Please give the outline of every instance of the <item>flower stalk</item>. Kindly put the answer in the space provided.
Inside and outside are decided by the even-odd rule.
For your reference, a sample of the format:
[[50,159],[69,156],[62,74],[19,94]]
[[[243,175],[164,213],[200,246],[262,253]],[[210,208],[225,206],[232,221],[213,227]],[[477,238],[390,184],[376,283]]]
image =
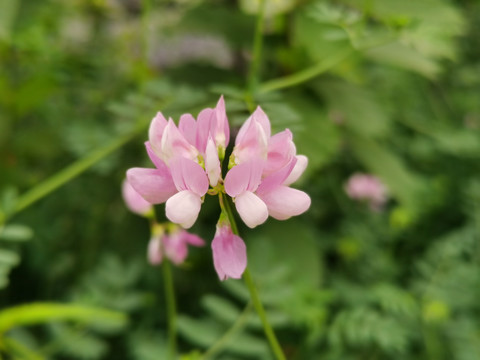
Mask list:
[[254,105],[253,96],[256,91],[257,86],[259,81],[258,77],[261,61],[263,42],[264,16],[265,18],[265,4],[266,0],[259,0],[259,5],[256,26],[254,36],[252,60],[249,70],[247,81],[247,87],[246,102],[248,106],[250,111],[254,111]]
[[174,360],[176,356],[176,313],[175,296],[173,283],[173,279],[170,260],[168,259],[164,259],[162,266],[166,300],[167,317],[168,325],[168,360]]
[[258,91],[260,93],[266,93],[294,86],[312,79],[331,69],[332,68],[355,53],[355,49],[348,47],[328,57],[316,64],[310,67],[290,75],[268,81],[260,85]]
[[[266,312],[264,308],[257,290],[252,276],[247,266],[243,274],[244,281],[249,291],[252,303],[260,319],[266,336],[272,350],[277,360],[284,360],[286,359],[272,327],[268,320]],[[231,207],[225,194],[221,192],[219,195],[222,212],[226,214],[231,225],[232,231],[235,235],[239,236],[239,232]]]

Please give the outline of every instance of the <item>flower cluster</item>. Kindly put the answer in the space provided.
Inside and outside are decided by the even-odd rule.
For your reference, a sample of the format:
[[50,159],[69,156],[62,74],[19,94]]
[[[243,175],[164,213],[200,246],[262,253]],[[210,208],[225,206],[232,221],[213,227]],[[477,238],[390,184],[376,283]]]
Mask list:
[[[304,155],[297,155],[291,132],[287,129],[272,136],[269,118],[259,106],[239,129],[228,164],[228,171],[223,178],[221,167],[230,138],[230,131],[223,96],[214,108],[208,108],[201,111],[196,119],[190,114],[181,115],[178,128],[171,118],[167,120],[160,112],[154,117],[149,127],[149,140],[145,143],[147,152],[155,168],[132,168],[127,171],[128,182],[145,200],[152,204],[166,203],[166,216],[170,221],[188,229],[193,225],[198,217],[203,199],[207,192],[212,194],[225,193],[233,199],[237,212],[248,227],[253,228],[265,222],[269,216],[279,220],[284,220],[304,212],[309,208],[311,200],[307,194],[289,186],[299,178],[306,168],[308,161]],[[242,239],[233,233],[228,218],[222,212],[212,244],[215,267],[220,278],[240,278],[246,266],[246,249]]]

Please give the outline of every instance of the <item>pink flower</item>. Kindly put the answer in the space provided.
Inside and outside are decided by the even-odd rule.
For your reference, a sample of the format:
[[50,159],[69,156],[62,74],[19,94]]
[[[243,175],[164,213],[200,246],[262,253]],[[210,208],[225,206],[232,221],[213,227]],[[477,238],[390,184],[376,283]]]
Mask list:
[[376,176],[367,174],[357,173],[349,178],[345,186],[345,191],[349,197],[356,200],[367,201],[369,204],[372,210],[379,210],[386,203],[388,196],[386,187]]
[[[203,109],[196,119],[190,114],[181,115],[177,128],[172,119],[168,120],[159,112],[150,124],[149,139],[146,143],[146,150],[155,168],[132,168],[127,171],[128,183],[146,200],[152,204],[166,203],[166,215],[169,220],[189,229],[197,220],[205,194],[224,192],[233,198],[236,210],[246,225],[252,228],[264,223],[269,216],[281,221],[303,213],[310,207],[311,199],[306,193],[290,186],[300,177],[307,167],[308,159],[302,155],[297,155],[292,133],[287,129],[272,136],[269,118],[259,106],[239,130],[229,162],[229,170],[223,180],[221,167],[229,141],[230,133],[224,100],[221,96],[216,107]],[[212,245],[214,264],[220,279],[240,278],[247,264],[245,244],[239,236],[233,234],[230,223],[225,218],[225,211],[222,207],[222,213]],[[154,237],[149,246],[151,263],[160,263],[164,255],[177,264],[186,258],[187,243],[195,244],[195,240],[186,240],[185,232]]]
[[254,113],[240,129],[232,155],[234,165],[226,175],[224,183],[226,193],[234,199],[237,211],[246,225],[252,228],[266,221],[269,215],[279,220],[284,220],[304,212],[310,207],[311,201],[309,196],[304,192],[288,187],[300,177],[307,165],[308,161],[304,155],[297,155],[291,132],[287,129],[271,137],[270,122],[265,113],[258,107]]
[[166,202],[166,215],[169,220],[186,228],[191,227],[197,219],[203,200],[209,186],[215,187],[221,179],[221,166],[219,158],[219,152],[222,158],[229,140],[229,129],[223,97],[221,97],[215,109],[208,108],[200,111],[197,122],[191,114],[185,114],[181,116],[178,128],[172,119],[166,120],[163,114],[159,113],[153,118],[149,128],[149,140],[146,144],[147,152],[156,169],[144,168],[132,168],[127,171],[127,179],[131,186],[146,200],[152,204],[158,204]]
[[128,209],[133,212],[141,216],[147,216],[152,210],[152,204],[148,202],[125,180],[122,184],[122,195],[125,203]]
[[203,239],[182,229],[176,229],[167,235],[162,233],[152,237],[149,243],[147,256],[151,265],[159,265],[163,261],[163,257],[165,256],[176,265],[178,265],[184,262],[188,254],[188,245],[191,245],[199,247],[204,245]]
[[220,221],[217,225],[216,233],[211,245],[213,254],[214,267],[221,281],[229,278],[240,279],[247,265],[247,260],[246,247],[242,239],[238,236],[233,234],[230,224]]

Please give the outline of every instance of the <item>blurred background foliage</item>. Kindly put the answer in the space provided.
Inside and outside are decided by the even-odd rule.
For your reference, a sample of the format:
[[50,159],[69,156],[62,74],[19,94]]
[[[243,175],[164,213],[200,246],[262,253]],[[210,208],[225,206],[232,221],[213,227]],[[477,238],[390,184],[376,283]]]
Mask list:
[[[480,2],[475,0],[266,0],[263,50],[256,90],[248,95],[268,113],[274,130],[292,129],[299,153],[309,156],[310,164],[299,185],[313,197],[310,211],[299,218],[281,222],[273,220],[254,230],[240,229],[248,246],[249,262],[285,353],[289,359],[362,360],[389,359],[480,360],[480,55]],[[147,222],[127,212],[120,195],[120,185],[129,167],[149,164],[143,147],[148,123],[158,110],[173,117],[213,106],[221,93],[225,95],[230,124],[237,128],[248,115],[245,91],[259,0],[220,1],[210,0],[4,0],[0,1],[0,339],[0,354],[10,354],[8,359],[164,359],[166,318],[161,270],[147,265],[145,253],[149,235]],[[178,302],[180,347],[184,359],[272,359],[242,281],[230,280],[220,284],[214,271],[209,245],[191,251],[188,261],[174,272]],[[348,178],[355,172],[373,173],[382,180],[390,193],[390,201],[378,212],[349,198],[343,188]],[[210,241],[219,212],[215,199],[207,199],[194,231]],[[74,167],[53,179],[58,183],[72,179],[55,191],[40,183],[75,161]],[[160,205],[158,219],[165,218]]]

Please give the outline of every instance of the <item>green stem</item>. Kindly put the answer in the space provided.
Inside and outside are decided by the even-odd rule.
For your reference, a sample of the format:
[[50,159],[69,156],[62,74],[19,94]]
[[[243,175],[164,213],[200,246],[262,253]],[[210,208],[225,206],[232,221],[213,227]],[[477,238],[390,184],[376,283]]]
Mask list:
[[168,358],[171,360],[175,359],[176,355],[176,311],[175,298],[172,273],[170,261],[168,259],[164,259],[162,266],[163,272],[165,290],[166,302],[167,313],[168,319]]
[[234,323],[223,336],[208,349],[204,354],[201,359],[206,360],[213,357],[218,353],[234,338],[235,334],[241,330],[244,327],[249,316],[252,308],[251,303],[248,303],[242,312],[235,321]]
[[142,10],[141,14],[142,32],[143,32],[142,37],[142,54],[145,67],[146,69],[148,66],[148,40],[149,32],[149,21],[151,10],[151,0],[142,0]]
[[260,67],[261,61],[262,50],[263,42],[263,32],[264,26],[265,6],[266,0],[259,0],[259,11],[257,16],[257,20],[255,30],[253,48],[252,61],[249,70],[247,81],[247,93],[246,98],[247,104],[252,112],[253,109],[253,95],[255,91],[258,84],[258,75]]
[[232,228],[232,232],[237,235],[239,235],[238,227],[237,226],[230,204],[226,195],[222,192],[219,193],[219,197],[220,205],[222,210],[227,216],[229,221]]
[[293,74],[266,82],[260,85],[258,89],[258,93],[266,93],[277,90],[294,86],[306,81],[308,81],[322,74],[354,54],[358,52],[366,51],[377,47],[386,45],[396,40],[398,36],[391,36],[389,35],[377,41],[359,46],[354,44],[353,39],[351,40],[352,44],[349,46],[342,49],[313,66]]
[[273,330],[273,329],[268,320],[266,312],[260,299],[259,295],[248,267],[244,271],[243,277],[248,288],[254,307],[258,314],[262,323],[265,333],[270,344],[272,350],[277,360],[284,360],[286,359],[284,354]]
[[313,66],[299,72],[280,78],[269,81],[266,82],[259,87],[259,93],[265,93],[285,88],[291,87],[314,78],[327,71],[356,52],[352,47],[348,47],[331,56],[330,56]]
[[[264,332],[269,342],[271,348],[277,360],[286,360],[285,356],[278,341],[271,325],[268,320],[266,312],[261,301],[253,279],[247,266],[244,272],[243,277],[249,291],[253,305],[262,323],[264,330]],[[225,193],[220,193],[220,204],[222,208],[222,211],[226,212],[232,228],[232,232],[237,235],[239,234],[235,219],[231,207]]]

